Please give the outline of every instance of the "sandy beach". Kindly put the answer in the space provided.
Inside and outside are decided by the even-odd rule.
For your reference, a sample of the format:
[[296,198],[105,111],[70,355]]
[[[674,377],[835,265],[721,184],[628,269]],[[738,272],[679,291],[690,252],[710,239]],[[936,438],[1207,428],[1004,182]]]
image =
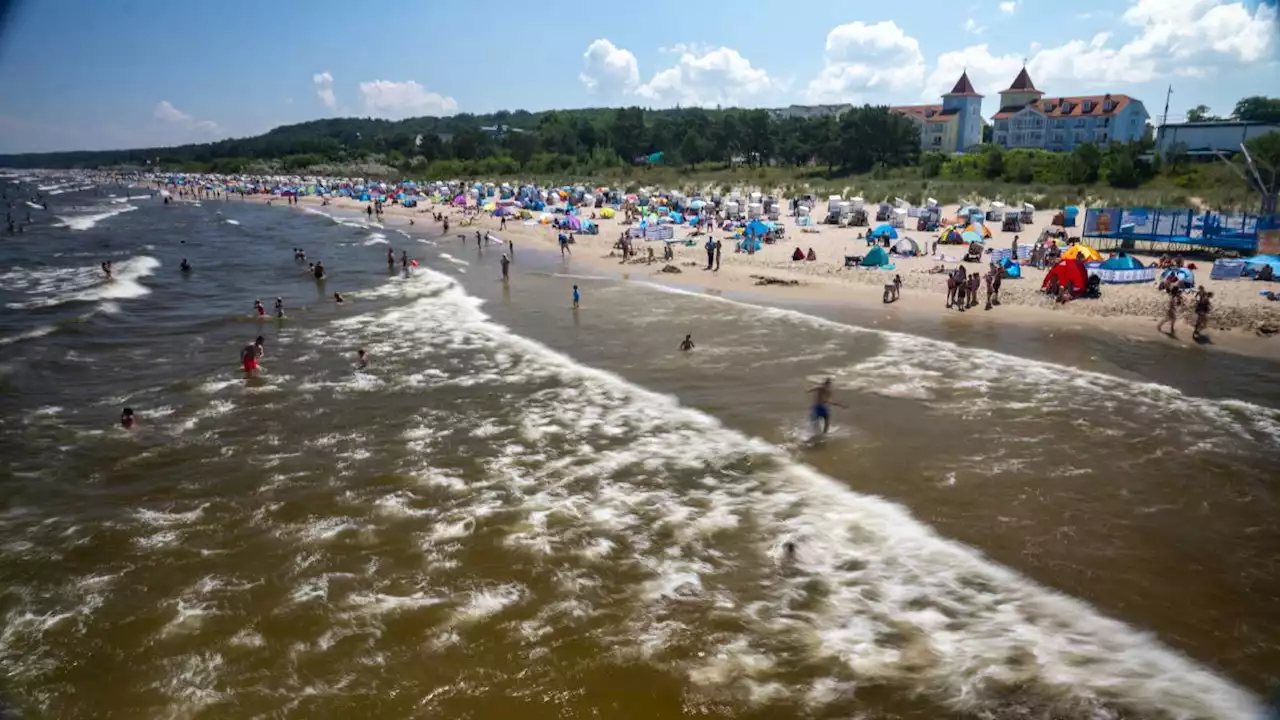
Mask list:
[[[638,240],[639,255],[624,263],[614,244],[627,227],[620,217],[596,220],[601,231],[596,235],[576,234],[569,262],[630,279],[663,283],[711,293],[742,293],[768,299],[882,304],[884,286],[899,274],[903,282],[900,300],[884,306],[887,317],[895,313],[947,314],[964,323],[1014,322],[1054,329],[1091,327],[1115,332],[1129,338],[1184,347],[1212,347],[1261,356],[1280,356],[1280,346],[1270,334],[1280,326],[1280,305],[1258,295],[1264,283],[1210,279],[1210,260],[1197,263],[1196,281],[1214,294],[1206,343],[1192,341],[1192,302],[1185,303],[1174,338],[1155,329],[1167,301],[1152,283],[1127,285],[1105,284],[1100,299],[1081,299],[1060,305],[1040,291],[1046,270],[1024,266],[1022,279],[1006,279],[1001,290],[1001,305],[985,311],[982,304],[963,312],[946,309],[946,275],[928,272],[939,264],[954,270],[964,254],[964,245],[939,245],[937,256],[893,257],[894,270],[844,267],[845,255],[865,255],[869,245],[859,237],[871,229],[815,225],[802,231],[789,216],[781,219],[787,237],[753,254],[733,252],[734,242],[721,232],[710,233],[724,242],[720,271],[705,271],[704,236],[695,238],[696,246],[675,245],[674,267],[681,272],[663,271],[662,243]],[[413,208],[385,204],[382,220],[390,226],[410,223],[444,233],[431,214],[442,211],[450,220],[450,237],[483,229],[523,247],[557,250],[557,231],[549,226],[511,218],[500,232],[501,220],[486,213],[467,215],[460,208],[430,205]],[[988,249],[1010,249],[1016,235],[1021,245],[1033,245],[1041,230],[1050,224],[1056,210],[1036,210],[1035,221],[1018,233],[1003,231],[992,222]],[[350,198],[330,198],[329,206],[346,212],[364,213],[367,204]],[[937,234],[905,230],[899,236],[913,238],[928,254]],[[794,249],[814,250],[816,261],[792,261]],[[323,198],[299,197],[299,207],[320,207]],[[959,206],[943,207],[943,218],[958,215]],[[985,262],[965,264],[971,272],[986,271]],[[650,264],[645,247],[652,246],[657,259]],[[267,202],[271,196],[248,196],[253,201]],[[785,282],[761,284],[761,276]],[[1156,258],[1138,254],[1144,264]],[[272,204],[288,206],[277,196]]]

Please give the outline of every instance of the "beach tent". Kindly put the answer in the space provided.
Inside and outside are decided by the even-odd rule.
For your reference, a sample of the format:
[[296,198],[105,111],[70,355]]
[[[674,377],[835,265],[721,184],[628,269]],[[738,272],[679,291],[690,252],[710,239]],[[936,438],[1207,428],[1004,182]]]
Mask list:
[[615,216],[616,212],[613,208],[609,208],[602,209],[600,214],[602,218],[607,219],[611,219]]
[[979,222],[980,223],[972,223],[962,230],[962,233],[967,232],[973,232],[979,234],[982,238],[987,239],[991,238],[992,236],[991,230],[984,224]]
[[1052,280],[1056,278],[1061,287],[1071,287],[1074,293],[1082,293],[1086,287],[1088,276],[1087,268],[1082,260],[1078,258],[1068,259],[1064,258],[1049,270],[1042,285],[1042,289],[1048,289]]
[[942,244],[959,244],[963,242],[959,230],[953,226],[948,226],[939,234],[939,242]]
[[971,229],[966,229],[959,234],[961,242],[970,244],[971,246],[975,244],[979,245],[983,245],[983,239],[981,234]]
[[897,239],[898,237],[897,230],[889,224],[882,224],[872,230],[868,237],[873,238],[886,237],[892,239]]
[[1063,213],[1063,227],[1075,227],[1079,210],[1076,206],[1069,206],[1064,208]]
[[1021,266],[1007,257],[1001,261],[1001,266],[1004,271],[1006,277],[1010,279],[1017,279],[1021,278]]
[[1274,276],[1280,277],[1280,255],[1274,255],[1260,254],[1253,257],[1244,259],[1244,263],[1248,269],[1257,272],[1261,271],[1264,266],[1271,265]]
[[920,249],[916,241],[908,237],[905,237],[898,240],[893,246],[893,252],[905,256],[913,256],[920,253]]
[[888,255],[882,247],[877,245],[871,248],[867,255],[863,258],[860,264],[863,267],[882,268],[891,269],[893,268]]
[[1187,268],[1172,267],[1165,270],[1161,275],[1162,280],[1174,275],[1178,277],[1181,285],[1188,288],[1195,286],[1195,279],[1194,272]]
[[760,220],[756,219],[747,224],[745,228],[745,234],[757,237],[762,238],[768,235],[770,229],[768,225]]
[[1124,255],[1117,255],[1106,260],[1100,265],[1100,269],[1121,271],[1122,270],[1138,270],[1146,268],[1141,262],[1132,256]]
[[1070,247],[1062,253],[1062,259],[1069,260],[1077,258],[1087,262],[1099,262],[1103,260],[1101,255],[1097,250],[1087,245],[1081,244],[1077,244]]

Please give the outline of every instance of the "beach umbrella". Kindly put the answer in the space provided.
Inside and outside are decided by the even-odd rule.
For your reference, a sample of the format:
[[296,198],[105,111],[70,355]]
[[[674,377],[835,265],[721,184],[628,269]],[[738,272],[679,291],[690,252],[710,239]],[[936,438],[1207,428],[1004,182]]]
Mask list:
[[966,229],[959,234],[962,241],[971,245],[975,244],[982,245],[982,238],[981,234],[971,229]]

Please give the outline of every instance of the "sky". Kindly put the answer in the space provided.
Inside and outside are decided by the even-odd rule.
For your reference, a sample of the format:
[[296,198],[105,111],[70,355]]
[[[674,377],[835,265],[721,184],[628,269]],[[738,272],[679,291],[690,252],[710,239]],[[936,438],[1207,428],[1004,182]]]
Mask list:
[[1171,85],[1169,120],[1179,121],[1197,104],[1228,115],[1239,98],[1252,95],[1280,96],[1280,24],[1275,0],[914,0],[904,3],[840,0],[808,6],[772,0],[730,4],[675,0],[607,4],[608,10],[533,2],[474,3],[407,0],[388,5],[312,0],[276,0],[244,6],[150,0],[20,0],[0,28],[0,153],[162,146],[260,134],[276,126],[327,117],[389,117],[628,105],[782,107],[794,103],[935,104],[965,70],[984,99],[983,114],[989,117],[999,110],[999,96],[1026,61],[1033,82],[1049,96],[1124,93],[1142,100],[1157,123]]

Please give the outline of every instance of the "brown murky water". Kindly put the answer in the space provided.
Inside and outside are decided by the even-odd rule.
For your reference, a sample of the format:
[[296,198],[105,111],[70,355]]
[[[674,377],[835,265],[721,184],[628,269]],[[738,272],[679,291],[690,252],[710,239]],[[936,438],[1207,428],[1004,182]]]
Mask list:
[[[510,285],[497,282],[496,255],[357,221],[242,205],[140,208],[79,231],[50,228],[0,255],[4,479],[0,507],[0,696],[27,717],[770,717],[1244,717],[1254,712],[1280,657],[1275,486],[1266,473],[1280,443],[1280,387],[1268,362],[1211,352],[1171,363],[1166,349],[1083,334],[1044,340],[1023,329],[956,329],[922,319],[870,331],[859,308],[763,306],[586,275],[556,259],[521,252]],[[807,416],[806,386],[830,375],[839,390],[831,435],[814,440]],[[268,339],[264,373],[246,382],[234,364],[239,347],[259,333]],[[424,264],[411,278],[386,274],[385,249],[405,247]],[[261,323],[247,315],[253,298],[285,297],[288,318]],[[321,288],[290,257],[296,245],[331,269]],[[110,255],[123,282],[104,287],[92,269]],[[143,418],[132,434],[113,426],[126,403]],[[583,288],[583,308],[568,308],[573,283]],[[370,368],[355,368],[355,348],[369,350]],[[676,349],[688,331],[699,345],[691,354]],[[190,277],[176,272],[182,256],[196,265]]]

